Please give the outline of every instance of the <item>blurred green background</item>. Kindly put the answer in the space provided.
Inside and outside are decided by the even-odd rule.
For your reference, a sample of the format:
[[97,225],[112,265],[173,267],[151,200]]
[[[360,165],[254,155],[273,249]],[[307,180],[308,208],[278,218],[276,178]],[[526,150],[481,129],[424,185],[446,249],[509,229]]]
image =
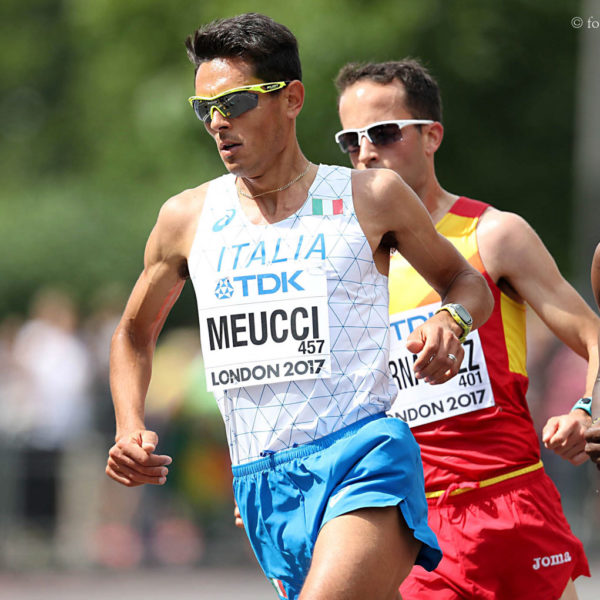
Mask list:
[[[313,162],[349,164],[332,139],[339,127],[333,79],[347,61],[381,61],[411,56],[421,58],[440,83],[444,105],[445,138],[436,160],[439,181],[449,191],[474,197],[522,215],[535,227],[569,280],[588,271],[592,252],[578,250],[577,218],[594,228],[597,213],[581,214],[576,127],[581,128],[579,107],[580,61],[583,36],[600,40],[600,31],[572,28],[573,16],[600,18],[600,2],[550,0],[319,0],[190,2],[186,0],[3,0],[0,9],[0,410],[0,478],[0,569],[101,567],[107,569],[134,569],[141,565],[254,564],[245,540],[232,524],[229,464],[222,423],[203,383],[194,296],[189,284],[174,308],[159,342],[148,406],[149,424],[161,433],[161,451],[175,455],[167,487],[126,490],[104,477],[105,456],[114,432],[107,380],[108,343],[126,295],[142,268],[144,244],[165,199],[225,172],[212,143],[186,101],[193,92],[193,70],[182,45],[187,35],[204,22],[249,11],[263,12],[289,27],[299,40],[307,98],[297,126],[301,147]],[[20,395],[4,393],[22,387],[23,371],[6,362],[32,321],[31,300],[49,284],[73,297],[79,320],[76,335],[84,341],[94,367],[82,396],[90,420],[78,429],[78,438],[59,447],[62,465],[56,468],[54,485],[62,499],[50,524],[35,523],[22,508],[28,479],[21,469],[32,429]],[[586,368],[533,321],[530,336],[530,403],[538,432],[548,415],[568,410],[580,391]],[[544,462],[562,494],[568,518],[589,551],[600,551],[594,529],[600,526],[597,471],[590,465],[577,469],[545,453]],[[578,287],[587,296],[589,282]]]
[[[265,13],[292,28],[299,41],[308,97],[297,127],[302,148],[313,161],[348,164],[332,140],[338,127],[333,80],[340,66],[350,60],[389,60],[411,55],[423,59],[440,82],[444,100],[446,137],[436,160],[441,183],[449,190],[485,200],[503,209],[518,211],[534,225],[565,272],[569,274],[576,60],[579,34],[569,23],[579,6],[578,2],[527,0],[494,2],[475,0],[316,0],[207,2],[135,0],[4,0],[0,25],[0,179],[0,313],[25,311],[29,297],[44,282],[66,286],[86,307],[107,282],[121,282],[128,290],[141,269],[144,244],[161,204],[170,196],[222,173],[225,169],[186,101],[193,89],[193,73],[182,42],[201,23],[251,10]],[[174,311],[169,324],[194,323],[193,300],[188,290]]]

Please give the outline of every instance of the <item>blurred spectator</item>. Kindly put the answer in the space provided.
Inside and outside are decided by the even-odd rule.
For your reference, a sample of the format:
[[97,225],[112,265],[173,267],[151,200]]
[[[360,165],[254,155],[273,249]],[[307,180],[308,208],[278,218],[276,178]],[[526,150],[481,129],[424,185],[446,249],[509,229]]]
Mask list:
[[31,419],[27,431],[22,432],[24,442],[32,449],[51,452],[58,450],[87,431],[90,424],[90,364],[86,348],[76,333],[78,319],[75,307],[68,295],[56,290],[43,290],[34,298],[30,319],[18,333],[14,346],[15,360],[25,377],[28,401],[32,408]]
[[[54,289],[44,289],[37,294],[32,303],[30,319],[20,328],[14,341],[13,354],[13,365],[19,384],[11,402],[18,403],[18,411],[13,411],[16,425],[11,435],[13,444],[20,448],[19,463],[21,516],[30,535],[50,541],[54,539],[63,503],[65,509],[65,486],[61,484],[66,451],[84,439],[91,423],[90,388],[90,363],[87,349],[77,334],[78,315],[72,299],[64,292]],[[56,556],[50,554],[46,560],[56,560]]]

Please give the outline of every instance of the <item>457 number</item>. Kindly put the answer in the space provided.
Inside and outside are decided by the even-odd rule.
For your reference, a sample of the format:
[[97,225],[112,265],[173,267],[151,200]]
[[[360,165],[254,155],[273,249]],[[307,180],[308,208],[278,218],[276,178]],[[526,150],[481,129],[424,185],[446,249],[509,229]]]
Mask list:
[[302,341],[298,348],[298,352],[305,354],[321,354],[324,344],[324,340],[320,340],[316,340]]

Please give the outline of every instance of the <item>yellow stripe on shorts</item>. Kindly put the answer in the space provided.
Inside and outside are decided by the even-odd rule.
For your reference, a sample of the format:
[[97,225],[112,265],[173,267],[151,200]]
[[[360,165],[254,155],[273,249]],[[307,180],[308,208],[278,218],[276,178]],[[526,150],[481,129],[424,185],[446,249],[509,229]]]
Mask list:
[[[475,486],[470,487],[456,488],[448,494],[452,496],[457,495],[474,490],[490,486],[501,482],[539,469],[543,467],[542,460],[537,463],[502,475],[501,475],[477,482]],[[447,490],[437,490],[439,491],[427,492],[426,495],[426,499],[437,498],[445,494]]]

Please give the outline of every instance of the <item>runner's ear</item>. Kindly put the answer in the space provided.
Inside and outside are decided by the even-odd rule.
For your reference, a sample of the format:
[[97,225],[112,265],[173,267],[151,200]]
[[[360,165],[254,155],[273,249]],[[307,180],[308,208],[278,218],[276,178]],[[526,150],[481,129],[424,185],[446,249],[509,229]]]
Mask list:
[[301,81],[297,80],[294,80],[287,85],[282,92],[282,93],[286,95],[287,101],[287,114],[289,118],[295,119],[300,112],[303,106],[305,94],[305,89]]
[[433,156],[438,149],[442,142],[444,133],[444,128],[442,124],[437,121],[429,125],[422,125],[422,130],[423,140],[425,152],[427,156]]

